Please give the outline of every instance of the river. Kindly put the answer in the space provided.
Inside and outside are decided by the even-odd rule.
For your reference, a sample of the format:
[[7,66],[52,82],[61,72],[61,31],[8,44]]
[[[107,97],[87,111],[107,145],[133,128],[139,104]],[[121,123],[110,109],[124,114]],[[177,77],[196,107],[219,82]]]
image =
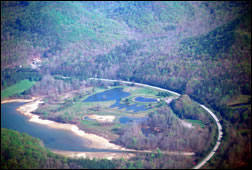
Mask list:
[[[92,152],[126,152],[124,151],[117,150],[99,149],[88,148],[88,142],[82,138],[66,130],[56,129],[48,127],[28,121],[28,118],[18,113],[16,110],[19,106],[23,105],[25,103],[7,103],[5,104],[1,104],[1,128],[7,128],[19,131],[20,132],[25,132],[32,136],[40,138],[48,148],[52,149],[69,151]],[[198,103],[205,110],[212,116],[215,121],[218,128],[218,137],[215,145],[211,152],[197,165],[192,169],[198,169],[205,165],[207,161],[211,159],[219,147],[220,145],[223,133],[222,131],[222,127],[218,119],[214,113],[205,106]],[[133,83],[136,85],[142,86],[164,91],[169,92],[177,96],[180,96],[180,94],[169,90],[156,87],[139,83]],[[113,82],[119,82],[127,84],[132,84],[132,82],[116,80],[103,79],[95,78],[89,78],[92,80],[99,80]]]
[[69,131],[61,129],[58,129],[50,127],[40,124],[29,121],[28,122],[29,118],[17,112],[16,109],[22,105],[26,104],[25,103],[15,102],[11,102],[13,103],[9,103],[1,104],[1,128],[6,128],[16,130],[20,132],[24,132],[34,137],[36,137],[42,140],[45,146],[51,149],[56,150],[72,151],[87,152],[121,152],[117,150],[107,149],[99,149],[89,148],[89,141],[85,140],[84,138],[77,135]]

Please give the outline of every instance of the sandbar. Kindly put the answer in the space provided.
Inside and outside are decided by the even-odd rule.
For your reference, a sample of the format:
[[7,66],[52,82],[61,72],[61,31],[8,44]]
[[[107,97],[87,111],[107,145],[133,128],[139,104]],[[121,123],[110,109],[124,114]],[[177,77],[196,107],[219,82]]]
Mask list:
[[[56,150],[52,149],[51,151],[57,154],[63,155],[69,157],[75,158],[84,157],[84,158],[88,157],[92,159],[95,158],[102,158],[111,159],[115,158],[116,159],[123,158],[127,159],[135,156],[134,152],[137,153],[150,153],[153,151],[149,150],[137,150],[124,148],[121,146],[112,143],[107,139],[97,135],[89,133],[84,132],[84,131],[79,129],[76,125],[72,124],[66,124],[60,123],[50,120],[46,120],[40,119],[40,116],[32,113],[34,111],[39,107],[39,104],[43,103],[42,99],[38,97],[34,97],[31,99],[7,99],[1,102],[1,104],[5,103],[14,102],[30,102],[28,103],[23,105],[18,108],[17,107],[17,111],[26,116],[30,118],[29,121],[45,125],[54,128],[62,129],[70,131],[77,135],[81,136],[82,137],[91,144],[87,147],[91,148],[104,149],[110,149],[124,151],[129,151],[132,153],[122,152],[87,152],[82,152],[68,151]],[[173,155],[179,155],[192,156],[196,154],[192,152],[176,152],[162,151],[162,153]]]
[[[67,130],[72,132],[77,135],[82,137],[90,143],[91,144],[87,147],[101,149],[109,149],[125,151],[132,151],[131,149],[127,149],[109,142],[109,140],[100,136],[94,135],[96,134],[87,133],[82,130],[79,129],[76,125],[72,124],[66,124],[60,123],[50,120],[46,120],[40,119],[40,116],[32,113],[34,111],[38,108],[40,103],[43,103],[42,99],[37,97],[33,97],[32,99],[8,99],[1,102],[1,104],[5,103],[14,102],[30,102],[28,103],[23,105],[18,108],[17,107],[17,111],[26,116],[30,118],[29,121],[45,125],[54,128]],[[57,153],[65,154],[65,156],[69,156],[73,157],[73,155],[77,156],[78,157],[87,155],[88,157],[105,158],[115,158],[120,156],[120,158],[123,154],[127,154],[128,156],[122,156],[126,158],[128,158],[132,156],[135,155],[131,153],[129,157],[129,153],[104,153],[106,152],[98,153],[74,152],[62,151],[57,151]],[[56,154],[56,150],[51,150],[55,151]]]
[[1,101],[1,104],[13,102],[30,102],[35,100],[36,98],[37,97],[32,97],[32,99],[3,99],[5,100]]

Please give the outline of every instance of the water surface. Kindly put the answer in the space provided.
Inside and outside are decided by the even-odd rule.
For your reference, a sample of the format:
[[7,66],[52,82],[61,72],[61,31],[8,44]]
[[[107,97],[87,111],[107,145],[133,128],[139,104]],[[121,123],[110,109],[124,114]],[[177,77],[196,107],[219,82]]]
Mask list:
[[126,109],[126,111],[131,111],[136,112],[148,110],[149,109],[144,106],[146,105],[139,105],[135,104],[131,105],[125,104],[121,104],[120,101],[124,98],[130,96],[130,93],[126,92],[123,91],[123,88],[113,88],[115,89],[108,90],[103,92],[97,93],[91,96],[90,96],[82,102],[94,102],[107,101],[116,100],[116,101],[112,106],[111,104],[110,108],[115,108],[117,107],[119,109]]
[[6,104],[1,104],[1,128],[6,128],[19,131],[20,132],[24,132],[34,137],[36,137],[42,140],[46,147],[53,149],[59,150],[72,151],[77,151],[100,152],[105,152],[109,151],[116,152],[122,152],[120,151],[114,150],[98,149],[88,148],[89,142],[83,138],[69,131],[61,129],[50,128],[50,127],[36,123],[28,121],[29,118],[17,112],[16,109],[20,106],[24,104],[25,103],[4,103]]
[[119,100],[120,102],[120,99],[126,97],[130,96],[130,93],[126,92],[123,91],[123,88],[115,88],[113,89],[104,91],[104,92],[97,93],[93,95],[88,97],[88,98],[83,101],[86,102],[97,102],[104,101]]
[[124,117],[120,117],[119,121],[121,124],[132,123],[134,122],[139,123],[147,119],[147,118],[142,117],[144,118],[137,118],[133,117],[123,116]]
[[157,99],[151,98],[140,97],[136,97],[135,100],[135,101],[142,102],[157,102]]

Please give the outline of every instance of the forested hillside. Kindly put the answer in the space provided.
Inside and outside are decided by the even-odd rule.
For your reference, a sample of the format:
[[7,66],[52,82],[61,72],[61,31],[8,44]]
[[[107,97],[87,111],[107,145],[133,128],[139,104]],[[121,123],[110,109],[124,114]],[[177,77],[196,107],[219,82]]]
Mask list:
[[24,133],[20,133],[16,131],[12,130],[1,128],[1,168],[6,169],[32,169],[47,168],[70,169],[68,168],[74,169],[78,169],[82,168],[89,169],[91,168],[96,169],[114,169],[118,164],[118,163],[106,160],[95,160],[93,161],[89,159],[72,159],[60,156],[53,153],[44,147],[40,140],[32,137]]
[[[30,81],[31,87],[21,92],[17,90],[16,95],[20,96],[35,95],[48,95],[55,99],[60,94],[79,89],[86,85],[88,77],[96,77],[114,79],[119,79],[148,84],[176,91],[185,95],[170,104],[174,113],[181,118],[198,118],[204,122],[206,118],[197,113],[197,107],[186,108],[191,98],[212,109],[220,120],[224,129],[223,140],[216,154],[204,168],[232,168],[247,167],[251,161],[251,2],[163,2],[154,1],[142,2],[59,2],[1,1],[1,87],[2,91],[23,80]],[[162,111],[153,115],[158,123],[167,118],[159,115]],[[133,145],[122,140],[127,134],[126,130],[124,135],[117,142],[126,145]],[[131,148],[143,148],[141,141]],[[149,126],[156,123],[149,119],[145,124]],[[159,135],[160,137],[168,138],[165,133]],[[151,130],[149,134],[158,136]],[[16,94],[9,93],[8,97]]]
[[[163,168],[167,167],[172,168],[184,167],[185,168],[193,165],[190,165],[191,159],[187,157],[182,157],[175,155],[170,156],[168,155],[162,155],[159,150],[155,152],[147,154],[145,157],[140,155],[138,158],[129,161],[122,159],[115,159],[111,160],[103,159],[99,159],[79,158],[79,159],[63,157],[53,153],[43,146],[43,143],[38,139],[30,136],[24,133],[20,133],[16,131],[3,128],[1,128],[1,169],[40,169],[38,168],[46,169],[99,169],[142,169],[159,168]],[[142,156],[147,160],[140,160]]]

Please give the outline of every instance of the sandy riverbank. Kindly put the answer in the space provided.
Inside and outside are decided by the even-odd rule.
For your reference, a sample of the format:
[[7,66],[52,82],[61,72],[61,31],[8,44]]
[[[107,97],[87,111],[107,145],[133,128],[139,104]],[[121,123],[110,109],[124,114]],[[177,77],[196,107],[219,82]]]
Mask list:
[[[23,105],[16,109],[21,113],[30,118],[29,121],[45,125],[54,128],[62,129],[72,131],[73,133],[82,137],[90,143],[89,147],[91,148],[104,149],[111,149],[125,151],[132,151],[132,150],[124,148],[118,145],[111,143],[106,139],[102,137],[98,136],[94,134],[86,133],[78,128],[76,125],[59,123],[54,121],[39,119],[41,118],[37,115],[30,113],[34,111],[39,107],[39,104],[44,102],[39,98],[35,97],[31,98],[33,99],[8,99],[1,102],[1,104],[5,103],[14,102],[30,102],[28,103]],[[52,150],[56,152],[54,153],[59,153],[62,155],[73,157],[84,157],[88,156],[90,158],[105,158],[109,159],[118,158],[122,157],[127,158],[134,156],[134,154],[124,153],[109,153],[103,152],[99,153],[93,152],[76,152],[62,151],[58,151]]]
[[[11,102],[30,102],[28,103],[23,105],[16,109],[21,113],[30,118],[29,121],[45,125],[54,128],[62,129],[70,131],[77,135],[81,136],[82,137],[87,141],[89,141],[89,148],[104,149],[110,149],[124,151],[129,151],[138,153],[139,152],[151,153],[153,151],[147,150],[139,150],[127,149],[109,142],[109,140],[100,136],[98,136],[94,134],[89,133],[85,133],[84,131],[79,129],[76,125],[72,124],[66,124],[55,122],[55,121],[39,119],[41,118],[37,115],[31,113],[36,110],[39,106],[39,104],[44,102],[40,99],[42,98],[34,97],[31,99],[15,99],[5,100],[1,102],[1,104]],[[133,153],[126,153],[98,152],[78,152],[70,151],[52,150],[52,152],[69,157],[78,157],[76,158],[82,157],[86,158],[87,157],[92,158],[102,158],[111,159],[115,158],[116,159],[123,158],[127,159],[135,156],[135,154]],[[192,156],[196,153],[190,152],[191,153],[183,152],[171,152],[165,151],[162,153],[173,155],[179,155]]]
[[13,102],[30,102],[35,100],[36,98],[37,97],[32,97],[32,99],[6,99],[2,101],[1,100],[1,104]]
[[116,159],[125,158],[123,159],[128,159],[136,155],[132,153],[122,153],[106,152],[78,152],[68,151],[56,150],[52,150],[52,152],[53,152],[60,155],[66,156],[72,158],[89,158],[91,159],[96,158],[101,159],[105,158],[109,160]]

